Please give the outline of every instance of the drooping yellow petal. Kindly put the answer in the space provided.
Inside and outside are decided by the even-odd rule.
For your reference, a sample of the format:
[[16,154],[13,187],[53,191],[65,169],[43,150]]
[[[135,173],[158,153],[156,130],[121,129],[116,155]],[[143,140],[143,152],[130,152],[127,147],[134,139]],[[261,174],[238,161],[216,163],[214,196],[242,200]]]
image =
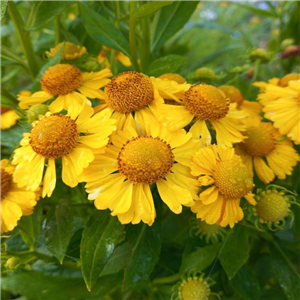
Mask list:
[[18,220],[20,220],[22,213],[21,208],[16,203],[9,201],[1,201],[1,233],[10,231],[14,229],[17,225]]
[[48,161],[48,165],[44,176],[43,185],[43,190],[42,195],[43,199],[46,195],[49,197],[51,196],[56,185],[56,174],[55,159],[49,159]]
[[263,160],[261,157],[254,157],[254,165],[255,171],[260,180],[264,182],[264,183],[268,183],[272,181],[275,177],[274,173],[267,165]]
[[214,186],[213,186],[203,191],[200,195],[200,199],[204,205],[207,205],[212,203],[216,201],[219,195],[219,193],[216,187]]
[[243,219],[244,215],[244,214],[240,206],[239,207],[240,199],[236,199],[236,200],[231,199],[225,202],[225,204],[226,206],[224,210],[224,214],[223,215],[218,223],[221,227],[225,227],[228,225],[232,228],[234,227],[235,223]]
[[189,132],[191,132],[193,134],[193,138],[198,139],[200,139],[203,145],[210,145],[211,143],[211,135],[208,129],[205,121],[201,120],[197,120],[194,124],[190,129]]

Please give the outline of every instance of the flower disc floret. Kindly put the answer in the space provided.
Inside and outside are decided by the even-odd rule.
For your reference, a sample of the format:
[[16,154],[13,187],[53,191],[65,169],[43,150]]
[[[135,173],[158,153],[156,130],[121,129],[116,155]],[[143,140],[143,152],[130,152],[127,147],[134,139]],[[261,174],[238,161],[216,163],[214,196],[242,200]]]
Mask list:
[[193,280],[185,283],[183,287],[181,292],[182,294],[182,299],[184,300],[197,299],[202,300],[206,300],[208,295],[210,292],[210,290],[208,284],[204,281]]
[[199,85],[195,84],[189,88],[185,95],[183,102],[186,108],[195,116],[200,120],[211,121],[215,121],[225,117],[229,110],[229,100],[222,91],[213,86],[204,84]]
[[74,91],[79,88],[82,82],[82,75],[79,69],[73,65],[67,64],[59,64],[49,68],[44,74],[41,80],[41,86],[44,91],[52,95],[65,95]]
[[240,144],[241,148],[248,154],[252,156],[266,156],[272,152],[275,148],[275,144],[274,137],[266,129],[259,127],[249,127],[247,130],[246,135],[249,137],[243,141],[245,142]]
[[131,139],[122,147],[117,159],[118,161],[118,168],[121,174],[125,175],[129,181],[136,183],[151,184],[165,177],[170,171],[174,162],[174,154],[172,153],[171,146],[158,137],[154,138],[151,136],[143,136]]
[[39,121],[31,131],[30,140],[30,144],[32,148],[36,153],[41,155],[47,158],[58,158],[63,156],[69,153],[77,144],[78,136],[77,126],[74,120],[67,116],[61,115],[51,115]]
[[12,179],[12,175],[7,172],[3,169],[1,167],[1,198],[2,200],[10,189],[12,185],[13,180]]
[[154,98],[154,88],[152,83],[149,77],[143,74],[137,72],[129,71],[120,74],[114,77],[105,88],[105,97],[106,101],[110,107],[118,112],[123,113],[127,113],[140,110],[152,102]]
[[230,199],[238,199],[248,194],[251,190],[253,186],[253,180],[251,172],[248,169],[241,161],[237,160],[229,160],[227,161],[222,161],[217,164],[214,174],[215,184],[219,191],[225,198]]

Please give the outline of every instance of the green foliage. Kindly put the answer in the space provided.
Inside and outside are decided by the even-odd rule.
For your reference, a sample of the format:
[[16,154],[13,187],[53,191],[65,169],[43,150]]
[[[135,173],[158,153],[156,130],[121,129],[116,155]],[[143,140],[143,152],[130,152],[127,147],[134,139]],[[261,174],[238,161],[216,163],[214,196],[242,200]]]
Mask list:
[[144,17],[149,15],[160,9],[161,7],[169,5],[173,3],[175,1],[160,1],[158,2],[153,2],[145,4],[135,9],[132,15],[136,17]]
[[7,8],[8,2],[9,1],[1,1],[1,11],[0,20],[2,20],[5,14]]

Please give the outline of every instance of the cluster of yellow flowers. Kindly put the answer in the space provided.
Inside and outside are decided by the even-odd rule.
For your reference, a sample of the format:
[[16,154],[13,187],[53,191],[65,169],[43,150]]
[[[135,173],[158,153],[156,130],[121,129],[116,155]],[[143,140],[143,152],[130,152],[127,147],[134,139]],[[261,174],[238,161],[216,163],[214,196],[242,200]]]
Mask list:
[[[197,217],[208,224],[232,227],[245,216],[240,206],[241,198],[245,198],[251,205],[256,205],[253,192],[253,168],[261,181],[267,184],[277,177],[283,179],[290,173],[300,159],[292,144],[299,144],[299,98],[300,84],[299,75],[266,83],[257,83],[261,90],[258,99],[260,103],[245,100],[239,90],[232,86],[217,87],[206,84],[189,84],[180,77],[168,74],[160,78],[149,77],[141,73],[130,71],[113,76],[109,68],[93,73],[85,73],[72,64],[65,63],[52,66],[44,74],[40,81],[42,90],[31,95],[19,94],[19,108],[27,109],[46,103],[49,111],[40,115],[32,124],[32,130],[25,134],[20,143],[21,147],[15,150],[10,164],[6,159],[1,162],[1,192],[3,200],[1,204],[1,232],[13,230],[21,216],[31,213],[38,197],[50,197],[55,189],[57,172],[61,170],[62,181],[72,188],[84,181],[88,199],[93,200],[97,209],[110,209],[113,216],[117,216],[122,224],[143,222],[151,226],[155,220],[156,214],[152,191],[155,186],[163,202],[176,214],[182,213],[182,206],[190,207]],[[97,105],[92,105],[91,99],[97,99]]]

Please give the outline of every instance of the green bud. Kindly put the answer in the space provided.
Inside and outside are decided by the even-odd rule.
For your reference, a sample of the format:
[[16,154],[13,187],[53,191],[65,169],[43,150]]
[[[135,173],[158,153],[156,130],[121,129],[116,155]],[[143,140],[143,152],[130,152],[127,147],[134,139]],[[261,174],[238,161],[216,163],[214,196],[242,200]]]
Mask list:
[[17,257],[13,256],[15,257],[10,257],[6,262],[5,267],[8,269],[13,270],[17,268],[21,261],[19,257]]
[[101,65],[98,61],[97,58],[90,58],[83,64],[83,68],[88,72],[97,72],[101,70],[102,69]]
[[271,54],[270,53],[265,51],[265,50],[261,48],[257,48],[257,49],[251,51],[249,55],[250,60],[253,62],[259,60],[263,63],[265,63],[269,62],[271,58]]
[[38,104],[31,106],[27,112],[27,116],[29,123],[31,123],[39,119],[39,115],[45,115],[48,111],[48,106],[44,104]]
[[281,42],[280,47],[280,49],[284,51],[286,48],[294,44],[294,39],[288,38],[290,39],[285,39]]
[[215,73],[212,69],[204,67],[197,69],[192,77],[192,79],[199,80],[204,80],[202,81],[209,80],[213,80],[217,78],[217,77]]

